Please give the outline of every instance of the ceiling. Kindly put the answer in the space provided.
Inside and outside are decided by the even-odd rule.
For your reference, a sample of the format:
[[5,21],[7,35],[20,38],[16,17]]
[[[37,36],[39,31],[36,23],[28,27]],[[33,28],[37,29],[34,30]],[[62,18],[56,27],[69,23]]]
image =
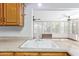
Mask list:
[[58,11],[67,10],[78,9],[79,7],[79,3],[42,3],[42,6],[40,7],[39,8],[38,3],[27,3],[27,7],[34,8],[32,9],[39,10],[47,10]]

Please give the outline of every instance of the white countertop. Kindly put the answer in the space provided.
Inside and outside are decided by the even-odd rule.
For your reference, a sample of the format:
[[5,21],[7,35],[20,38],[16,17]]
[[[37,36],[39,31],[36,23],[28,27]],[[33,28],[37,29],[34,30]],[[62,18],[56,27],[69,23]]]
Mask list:
[[24,42],[28,40],[29,39],[18,39],[20,38],[15,39],[11,38],[13,39],[0,39],[0,52],[5,52],[3,51],[12,52],[19,52],[17,51],[22,52],[68,52],[70,55],[75,56],[79,56],[79,42],[78,41],[74,41],[65,39],[51,39],[52,41],[53,43],[53,41],[57,43],[56,44],[60,45],[59,46],[58,48],[54,48],[48,49],[50,48],[46,49],[48,48],[44,49],[44,48],[37,49],[39,48],[30,48],[32,49],[28,48],[22,48],[20,47]]

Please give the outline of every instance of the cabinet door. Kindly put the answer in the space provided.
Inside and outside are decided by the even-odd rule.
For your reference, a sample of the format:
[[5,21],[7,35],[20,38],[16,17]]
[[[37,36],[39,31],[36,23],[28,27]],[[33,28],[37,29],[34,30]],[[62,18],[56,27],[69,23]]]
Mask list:
[[4,15],[3,12],[4,14],[3,10],[4,8],[3,3],[0,3],[0,25],[3,25],[3,19]]
[[7,25],[20,25],[21,19],[22,21],[21,14],[21,4],[19,3],[8,3],[4,4],[4,24]]

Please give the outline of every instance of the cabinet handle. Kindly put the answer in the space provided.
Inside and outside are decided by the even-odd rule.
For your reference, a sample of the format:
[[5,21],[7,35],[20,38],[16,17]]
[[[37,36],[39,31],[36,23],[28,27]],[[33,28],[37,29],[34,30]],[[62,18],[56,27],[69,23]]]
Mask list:
[[0,21],[1,23],[3,19],[3,18],[1,16]]
[[5,22],[5,18],[3,18],[3,22]]

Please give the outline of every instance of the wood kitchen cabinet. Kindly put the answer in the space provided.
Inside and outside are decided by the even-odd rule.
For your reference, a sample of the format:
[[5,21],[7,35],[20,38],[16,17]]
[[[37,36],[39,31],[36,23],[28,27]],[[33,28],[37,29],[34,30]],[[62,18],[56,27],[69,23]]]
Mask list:
[[14,54],[15,53],[9,52],[0,52],[0,56],[13,56]]
[[17,52],[16,51],[15,56],[68,56],[67,52]]
[[0,25],[11,26],[19,26],[17,25],[22,26],[23,24],[23,11],[24,7],[23,9],[23,4],[19,3],[1,3],[0,6],[0,10],[1,8],[0,13]]
[[70,56],[69,53],[65,52],[0,52],[0,56]]

